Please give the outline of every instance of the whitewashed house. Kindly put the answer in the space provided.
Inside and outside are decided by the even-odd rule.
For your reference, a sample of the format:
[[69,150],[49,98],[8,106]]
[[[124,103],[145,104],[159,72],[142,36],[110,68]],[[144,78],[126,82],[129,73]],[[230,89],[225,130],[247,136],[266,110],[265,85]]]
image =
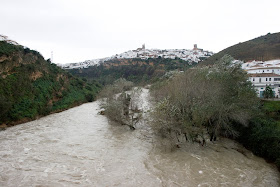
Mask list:
[[267,86],[271,87],[273,91],[274,97],[279,98],[280,86],[280,75],[273,73],[258,73],[254,74],[249,74],[249,79],[252,83],[257,92],[258,96],[262,98],[263,97],[263,93],[266,87]]
[[248,72],[246,73],[252,74],[256,74],[267,73],[271,73],[280,75],[280,67],[262,67],[258,68],[254,68],[245,70]]
[[271,87],[273,91],[274,97],[279,98],[280,98],[280,60],[273,60],[269,61],[264,61],[266,62],[259,61],[255,61],[249,62],[242,64],[242,68],[249,74],[249,79],[252,83],[256,90],[259,97],[263,97],[263,93],[267,86]]

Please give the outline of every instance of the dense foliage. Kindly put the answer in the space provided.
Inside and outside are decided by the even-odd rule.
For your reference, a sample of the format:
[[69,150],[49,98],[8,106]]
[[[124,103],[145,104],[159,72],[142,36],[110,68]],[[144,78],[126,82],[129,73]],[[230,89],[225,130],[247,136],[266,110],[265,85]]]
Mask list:
[[14,52],[19,51],[23,48],[22,47],[10,44],[4,41],[0,41],[0,56],[7,55],[9,55],[13,53]]
[[273,98],[274,96],[272,88],[270,86],[266,86],[266,87],[263,93],[263,97],[267,99],[268,98]]
[[98,80],[102,85],[112,84],[116,79],[123,78],[129,81],[136,83],[141,83],[145,84],[154,82],[168,71],[173,70],[185,70],[191,67],[187,62],[180,59],[173,59],[175,60],[169,59],[160,58],[154,59],[151,58],[146,60],[136,59],[121,59],[111,60],[104,63],[98,66],[92,66],[88,68],[84,69],[69,69],[68,71],[74,75],[76,75],[90,79]]
[[157,105],[154,114],[154,127],[165,137],[170,137],[177,141],[176,137],[183,134],[187,140],[193,140],[200,136],[204,142],[206,137],[210,135],[210,140],[214,140],[220,135],[234,137],[239,134],[234,128],[235,123],[247,125],[258,105],[258,99],[254,90],[251,84],[248,80],[247,74],[240,67],[240,65],[232,63],[233,59],[229,56],[224,56],[218,63],[211,67],[197,68],[189,70],[185,73],[174,77],[164,85],[154,91],[154,95],[157,101]]
[[241,143],[247,148],[253,151],[253,153],[257,155],[265,158],[270,161],[275,163],[280,170],[280,101],[267,101],[263,100],[260,113],[253,119],[251,121],[248,127],[237,126],[237,128],[240,133],[240,135],[237,140]]
[[4,123],[9,124],[24,119],[33,119],[39,116],[47,115],[51,112],[62,110],[87,101],[92,101],[100,87],[96,82],[89,83],[84,79],[79,79],[74,77],[54,64],[52,64],[44,60],[42,56],[37,52],[18,46],[1,42],[1,54],[5,53],[6,60],[0,63],[0,124]]

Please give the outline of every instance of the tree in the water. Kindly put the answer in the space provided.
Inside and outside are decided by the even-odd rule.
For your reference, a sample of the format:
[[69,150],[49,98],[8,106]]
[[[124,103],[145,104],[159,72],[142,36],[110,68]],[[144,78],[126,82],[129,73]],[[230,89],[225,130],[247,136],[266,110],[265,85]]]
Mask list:
[[211,140],[215,140],[217,136],[221,135],[226,136],[236,136],[239,134],[234,130],[233,125],[237,123],[246,125],[257,107],[258,99],[254,90],[251,84],[248,80],[247,74],[241,69],[239,64],[233,62],[233,58],[229,56],[224,56],[219,62],[211,67],[206,67],[190,69],[182,75],[176,76],[165,85],[155,92],[158,102],[154,114],[154,127],[165,136],[173,137],[176,140],[177,135],[185,135],[186,139],[191,140],[196,140],[198,136],[200,141],[204,142],[205,135],[210,135]]
[[115,81],[113,85],[108,85],[100,94],[104,101],[102,106],[106,110],[102,112],[110,119],[110,120],[129,127],[133,130],[135,129],[135,124],[138,123],[141,118],[142,114],[141,111],[135,111],[134,107],[137,105],[134,98],[137,94],[138,97],[140,95],[138,94],[140,90],[136,89],[131,89],[133,85],[133,83],[124,79],[117,79],[119,80]]

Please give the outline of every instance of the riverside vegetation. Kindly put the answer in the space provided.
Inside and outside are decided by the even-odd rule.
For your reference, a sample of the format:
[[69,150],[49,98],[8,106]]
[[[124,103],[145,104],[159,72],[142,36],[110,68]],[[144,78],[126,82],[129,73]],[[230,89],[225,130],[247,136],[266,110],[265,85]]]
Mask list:
[[0,41],[0,124],[6,124],[7,126],[34,119],[39,116],[43,116],[53,112],[60,111],[75,106],[84,102],[93,101],[97,93],[101,87],[96,81],[89,82],[85,79],[77,78],[53,64],[48,59],[46,62],[39,52],[17,45],[10,44],[4,41]]
[[153,93],[156,103],[155,109],[153,113],[153,124],[155,131],[164,138],[168,139],[176,144],[180,144],[184,141],[197,141],[204,145],[208,140],[213,141],[220,137],[227,137],[235,139],[251,150],[257,155],[265,158],[269,161],[274,162],[280,169],[280,127],[279,123],[280,103],[272,101],[260,101],[248,79],[247,74],[240,67],[240,65],[232,63],[234,59],[227,54],[211,67],[204,67],[191,69],[170,79],[158,83],[153,86]]
[[133,83],[122,78],[115,81],[114,84],[108,85],[103,89],[99,95],[103,99],[102,106],[104,114],[113,122],[115,122],[119,124],[128,126],[131,130],[135,130],[135,125],[139,122],[142,117],[142,111],[138,109],[140,108],[138,106],[139,100],[138,100],[141,93],[141,88],[135,87],[133,87]]
[[216,139],[219,135],[235,137],[239,134],[234,128],[234,123],[238,123],[247,125],[258,105],[258,99],[250,83],[247,79],[246,73],[242,70],[238,64],[232,64],[233,58],[225,55],[218,63],[211,67],[195,68],[189,70],[183,74],[178,75],[167,81],[159,87],[154,89],[153,94],[157,102],[154,114],[155,128],[164,135],[174,139],[177,136],[183,134],[187,141],[193,141],[199,136],[204,143],[208,135],[211,141]]
[[[270,101],[262,101],[258,98],[246,72],[241,69],[240,64],[232,62],[234,60],[230,55],[226,55],[211,67],[197,67],[189,69],[185,72],[174,72],[163,77],[151,86],[151,94],[154,99],[154,108],[151,114],[152,120],[152,126],[154,130],[161,138],[166,139],[173,145],[178,147],[185,142],[198,142],[202,145],[206,145],[208,141],[215,141],[222,137],[226,137],[237,140],[257,155],[265,158],[269,161],[275,163],[280,169],[280,125],[279,121],[280,107],[280,102]],[[135,129],[133,122],[133,111],[138,111],[130,107],[133,105],[130,96],[127,91],[133,87],[133,83],[124,79],[119,79],[112,84],[105,87],[100,94],[102,98],[105,98],[103,105],[104,113],[110,120],[129,127]]]

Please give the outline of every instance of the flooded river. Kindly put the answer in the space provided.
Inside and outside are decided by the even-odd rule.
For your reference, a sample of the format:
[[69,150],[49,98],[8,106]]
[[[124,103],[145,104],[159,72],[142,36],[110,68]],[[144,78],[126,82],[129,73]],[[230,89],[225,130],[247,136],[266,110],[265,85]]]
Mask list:
[[209,143],[205,148],[195,144],[189,144],[171,152],[154,146],[156,141],[151,132],[150,128],[144,124],[139,125],[134,132],[123,126],[116,126],[108,124],[106,117],[98,114],[100,109],[98,101],[76,107],[60,113],[50,115],[38,120],[16,126],[0,132],[0,186],[36,186],[40,187],[67,186],[149,186],[153,187],[160,186],[214,187],[218,186],[247,187],[263,186],[272,187],[279,187],[280,175],[276,168],[248,151],[238,144],[228,139],[223,139],[215,144]]

